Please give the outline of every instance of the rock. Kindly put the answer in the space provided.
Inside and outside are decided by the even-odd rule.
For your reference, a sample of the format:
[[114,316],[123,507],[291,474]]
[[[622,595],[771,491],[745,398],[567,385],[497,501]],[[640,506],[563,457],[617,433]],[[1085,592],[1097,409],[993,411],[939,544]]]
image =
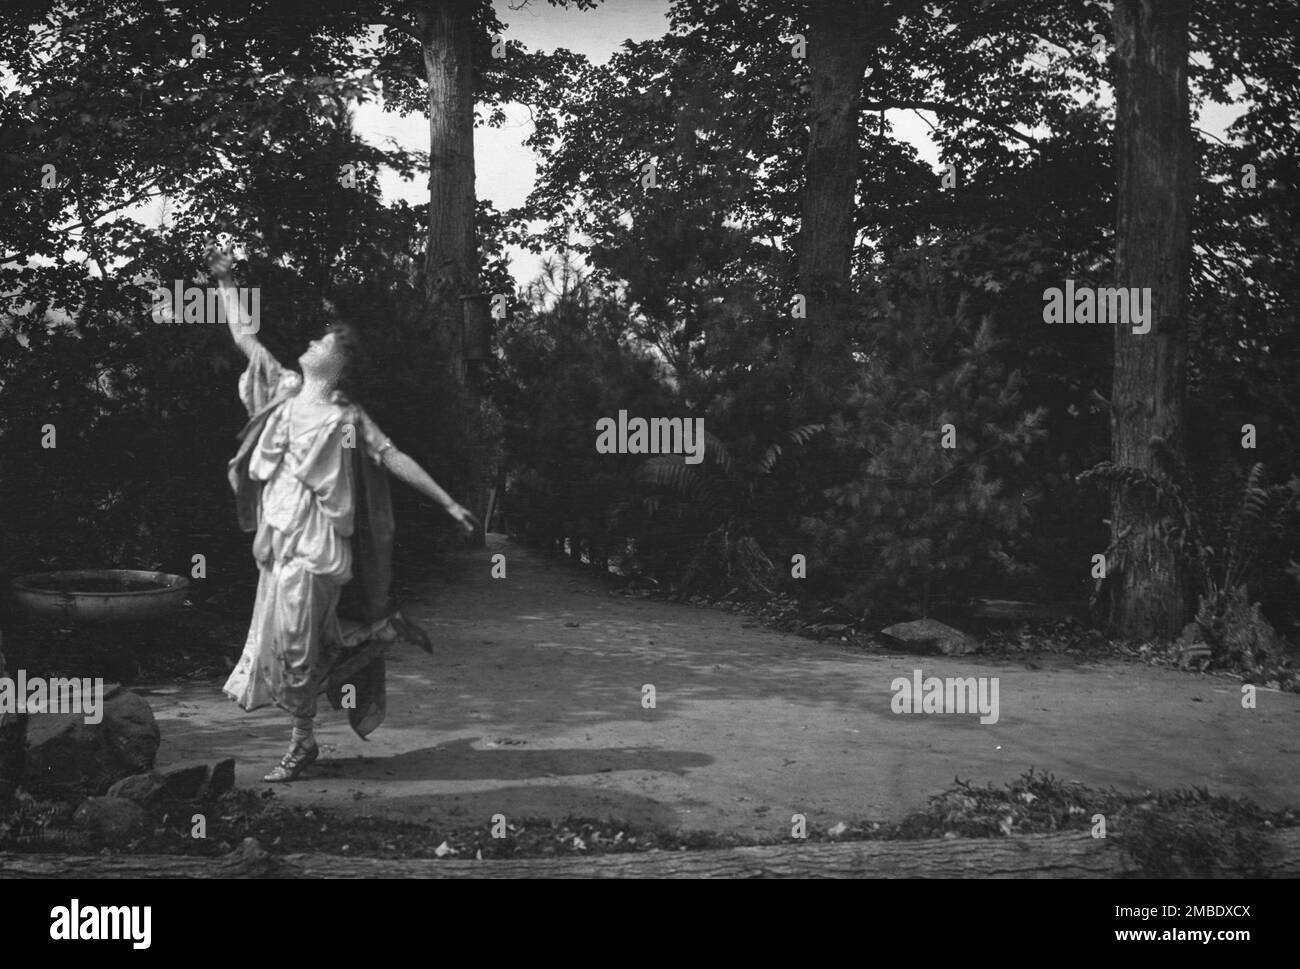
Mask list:
[[228,758],[211,765],[202,761],[192,760],[170,765],[150,772],[131,775],[115,783],[108,789],[107,796],[127,799],[142,805],[151,804],[161,799],[189,801],[219,797],[233,789],[235,784],[235,759]]
[[213,766],[207,793],[208,798],[218,798],[234,789],[235,785],[235,772],[236,762],[234,758],[226,758]]
[[26,763],[26,726],[28,715],[13,713],[0,715],[0,809],[10,802],[20,787],[25,773]]
[[166,789],[163,777],[157,771],[128,776],[110,786],[107,792],[108,797],[124,798],[143,806],[155,802],[164,794]]
[[24,785],[29,791],[56,796],[74,794],[101,794],[112,782],[137,771],[120,768],[107,741],[102,725],[86,725],[81,714],[47,714],[29,715],[27,731],[27,762]]
[[906,651],[927,654],[962,655],[978,652],[980,645],[977,639],[936,620],[929,618],[892,625],[881,631],[882,636]]
[[212,770],[207,762],[197,761],[187,761],[163,768],[160,772],[168,795],[179,800],[199,800],[207,793]]
[[301,875],[301,871],[294,865],[268,852],[253,838],[245,838],[240,845],[223,856],[218,863],[218,869],[223,877],[256,878],[287,878]]
[[94,842],[107,846],[121,846],[144,833],[144,813],[140,806],[130,800],[114,797],[92,797],[83,802],[77,809],[72,820],[73,826],[89,833]]
[[72,794],[101,794],[117,780],[152,770],[160,740],[159,730],[148,702],[136,694],[114,686],[106,688],[100,723],[88,724],[82,714],[48,713],[29,715],[27,725],[27,763],[23,785],[30,790],[56,796]]
[[110,745],[123,767],[135,772],[149,771],[154,767],[157,751],[160,744],[160,733],[152,709],[147,700],[131,691],[123,690],[105,700],[103,714],[103,727]]

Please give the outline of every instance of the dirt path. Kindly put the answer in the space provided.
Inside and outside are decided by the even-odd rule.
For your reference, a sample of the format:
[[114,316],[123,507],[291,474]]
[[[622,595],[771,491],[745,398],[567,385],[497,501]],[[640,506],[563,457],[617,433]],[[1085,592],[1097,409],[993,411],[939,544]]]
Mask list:
[[[1198,786],[1276,806],[1300,804],[1300,695],[1259,690],[1256,710],[1244,710],[1234,681],[1125,664],[1045,664],[1042,669],[978,660],[865,654],[759,628],[738,614],[618,597],[566,562],[535,554],[493,535],[489,549],[447,555],[439,576],[407,610],[435,639],[434,658],[400,643],[390,653],[388,721],[365,743],[354,736],[339,713],[325,709],[318,724],[323,758],[297,783],[275,787],[283,803],[314,803],[357,813],[473,824],[492,817],[580,815],[758,835],[787,832],[795,811],[819,826],[850,818],[899,818],[959,777],[981,784],[1008,782],[1032,766],[1066,779],[1129,790]],[[155,686],[148,694],[164,736],[159,761],[236,756],[240,786],[256,787],[287,744],[288,718],[274,709],[245,714],[222,696],[219,683]],[[977,715],[895,715],[890,708],[892,680],[920,667],[926,676],[999,676],[999,721],[982,726]],[[509,577],[490,579],[490,556],[505,553]],[[657,708],[642,708],[644,684],[655,687]]]

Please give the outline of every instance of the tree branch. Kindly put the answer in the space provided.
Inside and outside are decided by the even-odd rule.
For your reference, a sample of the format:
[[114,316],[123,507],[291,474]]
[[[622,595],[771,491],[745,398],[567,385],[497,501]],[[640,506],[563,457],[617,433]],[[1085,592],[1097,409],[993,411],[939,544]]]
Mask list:
[[863,102],[862,109],[868,111],[881,111],[893,109],[904,110],[926,110],[941,114],[948,114],[977,121],[1002,131],[1018,139],[1035,148],[1039,148],[1039,140],[1020,132],[1012,126],[998,121],[972,109],[955,104],[933,101],[898,100]]
[[1225,147],[1231,147],[1228,143],[1211,132],[1199,127],[1193,126],[1193,129],[1201,134],[1209,137]]
[[102,251],[94,224],[98,218],[88,218],[88,205],[84,200],[79,198],[77,202],[78,213],[82,216],[84,227],[82,235],[90,258],[94,263],[99,273],[101,278],[107,278]]
[[[156,187],[158,182],[162,177],[162,172],[147,183],[130,198],[103,211],[93,216],[89,220],[58,228],[56,231],[64,233],[79,229],[93,228],[93,224],[106,216],[137,203],[145,198],[165,193],[152,193],[150,190]],[[79,213],[85,221],[86,217],[84,210]]]

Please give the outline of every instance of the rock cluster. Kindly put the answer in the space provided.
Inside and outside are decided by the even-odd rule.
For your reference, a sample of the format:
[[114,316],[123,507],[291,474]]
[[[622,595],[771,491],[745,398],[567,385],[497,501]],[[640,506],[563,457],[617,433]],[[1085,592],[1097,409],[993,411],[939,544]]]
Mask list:
[[105,688],[102,721],[90,725],[80,714],[11,714],[0,717],[0,806],[20,788],[39,798],[83,797],[72,818],[72,830],[95,846],[115,846],[127,843],[145,833],[145,809],[161,802],[194,802],[218,798],[235,786],[235,762],[232,757],[218,762],[187,761],[158,768],[155,763],[161,735],[149,703],[142,697],[116,684]]

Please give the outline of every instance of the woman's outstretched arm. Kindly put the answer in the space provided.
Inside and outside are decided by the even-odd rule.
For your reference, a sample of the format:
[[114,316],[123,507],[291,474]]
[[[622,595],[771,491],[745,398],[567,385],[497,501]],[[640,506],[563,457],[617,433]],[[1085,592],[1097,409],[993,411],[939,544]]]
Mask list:
[[472,534],[477,524],[477,520],[473,514],[454,500],[437,483],[416,461],[390,444],[380,453],[380,460],[391,474],[442,506],[447,513],[460,524],[467,533]]
[[468,533],[472,534],[478,522],[473,514],[454,500],[416,461],[395,447],[364,410],[358,406],[355,411],[357,421],[370,454],[394,476],[441,506]]

